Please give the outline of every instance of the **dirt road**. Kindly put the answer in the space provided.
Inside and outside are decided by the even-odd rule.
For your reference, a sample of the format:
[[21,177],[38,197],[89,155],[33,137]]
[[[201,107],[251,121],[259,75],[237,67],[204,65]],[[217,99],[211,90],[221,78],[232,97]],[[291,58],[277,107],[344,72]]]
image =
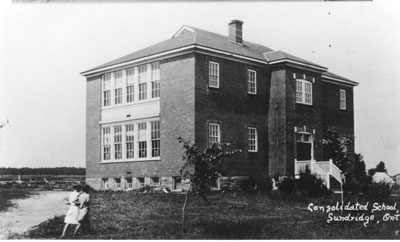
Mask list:
[[32,227],[46,220],[55,216],[65,214],[68,208],[64,200],[64,198],[68,196],[69,192],[61,191],[34,191],[31,197],[24,199],[11,200],[13,203],[17,204],[17,207],[10,208],[4,212],[0,212],[0,239],[6,239],[16,235],[24,233]]

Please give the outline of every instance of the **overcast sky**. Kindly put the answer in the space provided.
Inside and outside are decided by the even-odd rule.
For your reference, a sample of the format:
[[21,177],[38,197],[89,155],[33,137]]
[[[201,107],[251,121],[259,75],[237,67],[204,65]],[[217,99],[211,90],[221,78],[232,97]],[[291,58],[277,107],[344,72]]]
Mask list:
[[0,124],[8,118],[9,122],[0,132],[0,167],[85,166],[85,79],[79,73],[90,68],[169,38],[184,24],[227,35],[229,21],[236,18],[244,21],[244,39],[264,45],[276,50],[284,51],[327,67],[330,71],[361,83],[355,90],[355,120],[356,152],[363,154],[368,168],[375,167],[380,160],[385,162],[390,174],[400,173],[400,116],[399,112],[400,100],[400,8],[396,1],[378,1],[371,2],[307,2],[189,3],[39,4],[12,4],[1,0],[0,13],[1,22],[0,29]]

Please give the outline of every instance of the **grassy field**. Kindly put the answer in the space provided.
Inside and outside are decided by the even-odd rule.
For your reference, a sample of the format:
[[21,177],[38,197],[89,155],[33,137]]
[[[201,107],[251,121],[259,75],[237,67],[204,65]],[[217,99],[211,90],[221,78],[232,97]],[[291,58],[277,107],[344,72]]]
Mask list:
[[25,190],[9,189],[0,189],[0,212],[5,210],[9,207],[13,206],[13,204],[11,201],[12,199],[25,198],[29,196],[29,190]]
[[[226,194],[216,193],[209,195],[211,206],[205,206],[200,198],[190,194],[186,212],[184,232],[181,229],[181,211],[185,196],[180,194],[137,194],[133,192],[96,192],[91,194],[91,213],[92,233],[88,235],[78,234],[76,239],[397,239],[396,230],[400,230],[400,221],[383,222],[370,221],[367,228],[360,222],[335,222],[327,223],[327,213],[319,212],[311,212],[307,209],[310,202],[320,205],[334,205],[336,198],[312,199],[302,197],[284,198],[278,195],[231,193]],[[26,234],[26,238],[33,238],[52,239],[60,236],[63,226],[63,217],[57,217],[41,224]],[[374,212],[375,217],[382,217],[382,213]]]

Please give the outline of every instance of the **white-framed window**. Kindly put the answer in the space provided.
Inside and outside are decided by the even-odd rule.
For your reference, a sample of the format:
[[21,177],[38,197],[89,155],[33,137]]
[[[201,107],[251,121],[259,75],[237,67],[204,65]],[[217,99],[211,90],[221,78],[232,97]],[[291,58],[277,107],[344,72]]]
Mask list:
[[340,89],[340,109],[342,110],[346,110],[347,106],[346,108],[346,91],[342,89]]
[[116,126],[114,126],[114,159],[117,160],[121,160],[122,158],[122,126],[120,125]]
[[147,65],[142,65],[138,67],[139,71],[139,101],[146,100],[147,98]]
[[209,87],[219,88],[219,63],[209,61]]
[[160,185],[160,181],[159,177],[151,177],[150,181],[150,185],[155,186],[159,186]]
[[126,141],[125,139],[126,145],[126,159],[133,159],[134,157],[134,124],[129,124],[125,126],[126,136]]
[[133,189],[133,182],[131,181],[133,181],[131,177],[127,177],[129,178],[126,178],[126,187],[127,185],[126,189]]
[[121,188],[121,178],[114,178],[115,184],[116,184],[116,188],[119,189]]
[[299,79],[296,79],[296,103],[298,103],[312,105],[312,83],[308,81]]
[[248,90],[248,93],[250,94],[254,94],[258,93],[256,91],[257,78],[256,71],[252,70],[248,70],[247,73]]
[[138,141],[139,151],[138,149],[139,154],[139,158],[146,158],[147,156],[147,123],[143,122],[145,123],[139,123],[138,126]]
[[127,103],[135,102],[134,101],[134,85],[131,85],[126,87],[127,93]]
[[158,62],[153,62],[155,63],[151,63],[151,82],[152,98],[156,98],[160,97],[160,63]]
[[248,151],[251,152],[257,152],[258,150],[258,142],[257,129],[252,127],[248,127]]
[[123,71],[121,70],[114,72],[115,87],[114,96],[115,98],[114,103],[115,105],[122,104],[122,96],[123,78]]
[[111,155],[110,138],[110,127],[106,127],[102,129],[103,131],[103,160],[107,161],[111,159]]
[[312,134],[302,133],[296,133],[296,140],[297,142],[306,143],[310,143],[312,142],[311,135]]
[[145,184],[145,178],[143,177],[138,177],[137,179],[139,186],[139,188],[143,187]]
[[153,157],[160,157],[160,122],[158,121],[154,121],[152,122],[151,123],[151,146],[152,144],[151,150],[152,154],[150,155]]
[[104,107],[112,105],[111,104],[111,73],[107,73],[102,75],[103,89],[103,105]]
[[215,123],[209,123],[209,128],[208,126],[209,132],[209,137],[208,141],[209,145],[213,145],[215,143],[220,143],[220,125]]

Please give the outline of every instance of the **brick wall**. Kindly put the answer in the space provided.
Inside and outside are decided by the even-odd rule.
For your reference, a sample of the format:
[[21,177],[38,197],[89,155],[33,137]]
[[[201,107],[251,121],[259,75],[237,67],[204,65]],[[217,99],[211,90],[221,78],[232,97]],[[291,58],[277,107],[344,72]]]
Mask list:
[[[196,103],[195,107],[196,113],[195,142],[201,148],[205,148],[208,144],[208,123],[211,122],[219,123],[221,130],[221,142],[231,143],[233,147],[243,149],[242,153],[238,155],[233,159],[225,161],[226,167],[226,175],[250,175],[260,171],[268,172],[268,131],[267,127],[269,76],[265,67],[233,61],[201,54],[196,54],[196,82],[195,91]],[[209,61],[211,61],[219,63],[220,77],[220,88],[217,89],[208,87]],[[252,153],[247,151],[247,127],[257,127],[258,137],[258,152]],[[257,95],[252,95],[247,93],[247,69],[255,70],[257,73]]]
[[161,175],[167,177],[180,175],[179,171],[183,163],[182,157],[183,153],[183,149],[182,144],[178,143],[177,137],[181,136],[187,140],[194,140],[195,130],[194,131],[195,117],[194,112],[195,108],[194,97],[194,72],[195,60],[193,54],[163,60],[160,67],[161,75],[161,94],[160,98],[161,102],[160,118],[161,124],[161,154],[160,171]]

